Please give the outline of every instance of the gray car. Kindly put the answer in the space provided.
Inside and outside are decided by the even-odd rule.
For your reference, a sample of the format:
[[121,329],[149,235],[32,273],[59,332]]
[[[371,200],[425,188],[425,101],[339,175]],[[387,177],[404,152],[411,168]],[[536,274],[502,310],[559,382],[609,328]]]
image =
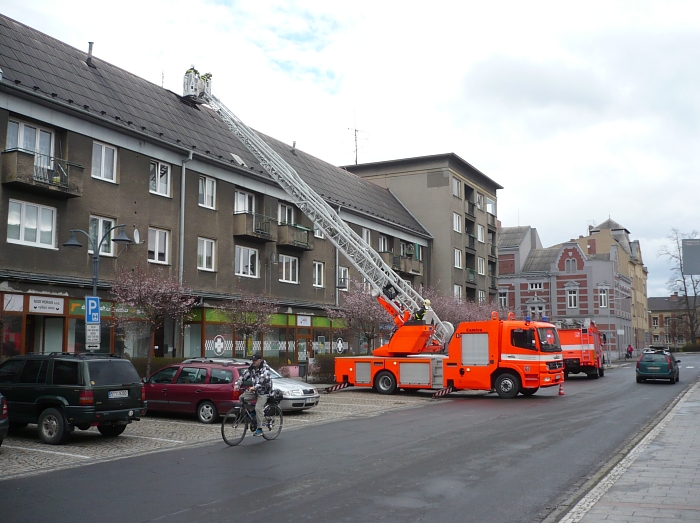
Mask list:
[[[273,385],[273,389],[281,390],[283,394],[283,398],[279,405],[283,411],[297,411],[309,409],[315,406],[319,403],[320,395],[317,389],[303,382],[289,378],[285,378],[277,372],[271,369]],[[188,363],[210,361],[216,363],[222,363],[226,362],[236,364],[241,364],[241,366],[250,366],[253,361],[244,359],[234,358],[193,358],[182,363]]]

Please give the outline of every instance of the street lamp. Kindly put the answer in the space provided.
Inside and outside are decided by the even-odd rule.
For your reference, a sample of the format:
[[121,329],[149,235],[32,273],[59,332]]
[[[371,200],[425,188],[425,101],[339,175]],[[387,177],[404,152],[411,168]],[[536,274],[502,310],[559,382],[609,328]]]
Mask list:
[[89,243],[93,253],[93,273],[92,277],[93,289],[92,295],[97,297],[97,282],[98,278],[100,250],[112,231],[116,229],[120,229],[119,234],[111,240],[113,243],[128,245],[134,243],[127,235],[124,230],[125,224],[121,224],[112,227],[106,231],[97,245],[95,245],[97,239],[93,239],[89,233],[80,229],[76,229],[70,230],[71,235],[68,241],[62,245],[66,247],[82,247],[82,244],[77,240],[75,233],[79,232],[88,237]]

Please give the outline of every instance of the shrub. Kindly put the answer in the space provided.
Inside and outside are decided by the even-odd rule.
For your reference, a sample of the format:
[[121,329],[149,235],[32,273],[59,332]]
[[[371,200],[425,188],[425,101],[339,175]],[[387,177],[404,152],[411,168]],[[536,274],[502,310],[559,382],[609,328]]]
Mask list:
[[325,383],[334,383],[335,365],[335,355],[331,354],[322,354],[320,355],[316,355],[315,360],[315,365],[313,371],[313,379],[318,382]]

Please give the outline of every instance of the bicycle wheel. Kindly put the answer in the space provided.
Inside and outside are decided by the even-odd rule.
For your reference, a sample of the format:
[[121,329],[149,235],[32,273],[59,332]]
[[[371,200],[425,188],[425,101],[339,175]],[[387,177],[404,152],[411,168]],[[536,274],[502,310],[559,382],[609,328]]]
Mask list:
[[247,430],[246,420],[240,414],[240,412],[235,409],[231,409],[224,417],[221,428],[222,437],[227,444],[231,446],[238,445],[243,439]]
[[271,405],[265,407],[265,414],[262,428],[264,440],[274,440],[280,433],[282,429],[283,421],[282,411],[278,405]]

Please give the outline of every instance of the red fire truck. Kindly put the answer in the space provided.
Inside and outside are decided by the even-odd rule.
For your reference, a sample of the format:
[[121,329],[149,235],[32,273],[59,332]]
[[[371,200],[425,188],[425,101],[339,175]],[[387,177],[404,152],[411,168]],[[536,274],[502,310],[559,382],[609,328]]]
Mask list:
[[564,364],[564,378],[568,378],[568,374],[585,373],[589,379],[596,379],[604,376],[604,361],[603,348],[605,344],[605,334],[601,334],[594,322],[589,319],[581,321],[566,319],[558,326],[559,338],[561,342]]

